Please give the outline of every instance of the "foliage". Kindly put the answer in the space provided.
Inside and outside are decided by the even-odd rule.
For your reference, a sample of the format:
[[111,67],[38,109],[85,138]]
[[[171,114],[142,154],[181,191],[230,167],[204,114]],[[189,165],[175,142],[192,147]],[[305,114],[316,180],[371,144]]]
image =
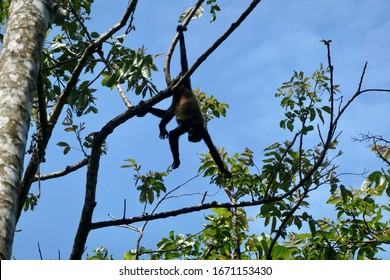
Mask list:
[[388,177],[380,172],[377,171],[370,174],[364,181],[359,189],[352,188],[348,189],[343,185],[334,184],[331,188],[331,194],[327,204],[334,205],[337,215],[337,221],[333,221],[328,218],[312,221],[312,225],[310,234],[289,234],[289,242],[285,243],[290,249],[294,249],[292,256],[297,259],[376,259],[376,254],[382,250],[382,245],[390,243],[390,232],[388,216],[390,211],[390,207],[385,204],[378,204],[378,200],[382,197],[385,190],[388,192],[390,188]]
[[206,93],[202,92],[199,90],[195,90],[194,92],[197,97],[199,102],[201,106],[202,112],[205,117],[206,121],[210,121],[214,118],[218,118],[221,116],[226,117],[227,111],[229,107],[229,105],[225,103],[219,101],[213,96],[207,97]]
[[122,168],[133,168],[135,175],[134,174],[135,185],[137,186],[137,190],[140,191],[139,201],[142,203],[146,203],[151,204],[154,202],[156,197],[159,199],[161,192],[166,192],[166,186],[165,188],[163,177],[168,176],[167,172],[154,172],[150,171],[145,175],[140,174],[141,165],[138,165],[134,159],[127,159],[128,164],[122,166]]
[[96,248],[98,249],[93,250],[94,255],[89,256],[88,254],[87,256],[87,260],[113,260],[113,259],[112,255],[107,255],[109,254],[107,248],[103,247]]
[[[8,12],[8,11],[10,0],[1,0],[0,3],[0,25],[3,25],[5,23]],[[0,42],[2,42],[2,38],[1,36],[1,40]]]
[[212,17],[211,18],[211,22],[215,21],[216,20],[216,16],[217,12],[221,11],[221,10],[216,0],[207,0],[207,5],[211,6],[210,7],[210,13]]
[[38,196],[32,193],[31,192],[28,196],[24,205],[24,211],[28,211],[29,210],[33,211],[37,205],[38,203]]
[[[210,7],[210,13],[211,17],[210,22],[212,22],[216,21],[217,12],[221,11],[221,10],[216,0],[207,0],[206,4]],[[195,8],[191,7],[189,8],[181,14],[178,21],[181,22],[183,22],[190,14],[193,10]],[[192,19],[196,19],[202,17],[204,13],[204,9],[201,5],[197,10],[192,17]]]
[[[321,65],[320,70],[314,72],[311,78],[315,84],[313,86],[309,83],[310,77],[304,77],[304,73],[295,71],[290,81],[284,83],[282,87],[278,90],[277,97],[283,97],[281,103],[281,107],[285,108],[286,112],[285,114],[286,118],[280,122],[280,128],[287,128],[292,132],[294,129],[294,122],[299,121],[302,125],[302,132],[304,135],[308,132],[314,130],[314,125],[307,125],[307,121],[311,123],[316,119],[317,114],[323,125],[324,121],[323,113],[331,114],[331,108],[326,105],[319,107],[321,105],[322,97],[325,91],[330,91],[329,82],[329,77],[325,76],[325,71]],[[334,86],[333,90],[338,92],[338,86]]]

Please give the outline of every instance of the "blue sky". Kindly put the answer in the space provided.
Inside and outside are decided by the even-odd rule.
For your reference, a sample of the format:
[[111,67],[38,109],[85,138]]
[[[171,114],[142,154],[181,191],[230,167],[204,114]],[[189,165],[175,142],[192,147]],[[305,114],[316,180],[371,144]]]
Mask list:
[[[230,105],[226,118],[213,120],[209,125],[210,132],[216,145],[225,147],[229,154],[242,153],[247,146],[255,152],[257,165],[261,166],[262,150],[273,143],[291,138],[288,133],[277,128],[284,113],[274,95],[277,88],[291,77],[293,70],[304,71],[308,76],[322,64],[326,65],[326,50],[320,40],[332,40],[332,59],[335,70],[335,82],[341,85],[341,91],[345,101],[355,92],[365,62],[369,61],[363,88],[390,88],[390,2],[386,0],[331,0],[325,1],[311,0],[284,1],[280,0],[264,0],[238,29],[197,71],[192,77],[192,85]],[[137,216],[141,211],[130,169],[120,169],[124,159],[135,158],[145,172],[149,170],[163,171],[172,163],[168,142],[158,139],[158,120],[152,116],[138,119],[132,119],[118,129],[108,139],[108,155],[102,157],[97,196],[97,205],[93,221],[108,220],[108,214],[122,218],[123,198],[127,199],[128,217]],[[45,259],[57,259],[59,250],[62,259],[68,259],[76,230],[84,197],[85,169],[63,178],[42,183],[42,196],[36,211],[24,213],[17,227],[21,231],[16,233],[13,254],[18,259],[38,259],[38,241]],[[380,134],[389,139],[388,109],[390,102],[390,94],[374,92],[360,97],[348,110],[340,123],[340,147],[345,153],[337,161],[340,165],[339,173],[359,173],[381,167],[380,162],[369,150],[366,143],[353,142],[352,138],[364,133]],[[166,53],[175,31],[178,16],[196,1],[171,0],[167,1],[150,1],[139,1],[135,19],[136,31],[126,39],[126,45],[133,48],[145,46],[151,54]],[[185,34],[190,64],[210,46],[237,18],[251,1],[219,1],[222,11],[217,16],[217,22],[210,24],[208,15],[193,21]],[[88,238],[87,253],[100,246],[106,246],[116,259],[121,259],[124,251],[135,247],[137,233],[121,228],[108,228],[92,232]],[[146,230],[143,245],[150,248],[174,227],[176,233],[193,233],[200,230],[205,212],[150,223]],[[183,136],[181,140],[181,166],[166,179],[166,186],[171,189],[183,183],[189,178],[196,175],[199,164],[199,154],[207,152],[207,146],[200,144],[189,144]],[[94,6],[89,30],[103,32],[118,21],[128,0],[107,1],[96,0]],[[100,114],[87,119],[87,127],[92,131],[97,130],[110,119],[126,109],[116,92],[101,88],[97,93]],[[41,173],[49,173],[61,169],[82,159],[82,154],[74,150],[65,158],[56,143],[73,137],[64,134],[63,129],[58,126],[48,148],[47,161],[41,168]],[[225,199],[216,187],[210,187],[207,180],[197,179],[185,186],[182,193],[202,193],[206,190],[215,195],[210,200]],[[327,190],[321,190],[311,197],[313,212],[317,218],[332,215],[324,213]],[[193,195],[181,200],[171,200],[162,206],[160,211],[198,204],[201,195]],[[359,176],[342,176],[343,182],[358,187],[363,179]],[[160,72],[154,75],[153,80],[161,90],[165,88],[164,75]],[[161,72],[163,68],[164,57],[160,56],[156,62]],[[178,62],[175,58],[172,72],[177,73]],[[254,232],[261,232],[261,225],[253,225]],[[157,106],[163,108],[169,106],[168,100]],[[129,98],[135,103],[139,100],[129,93]],[[256,208],[246,210],[255,216]],[[390,259],[388,252],[384,257]]]

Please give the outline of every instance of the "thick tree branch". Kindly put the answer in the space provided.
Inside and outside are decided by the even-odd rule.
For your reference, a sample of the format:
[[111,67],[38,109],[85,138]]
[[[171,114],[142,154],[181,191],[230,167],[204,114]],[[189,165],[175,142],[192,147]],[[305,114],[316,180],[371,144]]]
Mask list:
[[[90,230],[91,230],[92,216],[94,208],[96,204],[95,198],[100,159],[102,151],[102,145],[108,136],[119,126],[142,111],[143,106],[137,105],[127,110],[110,121],[98,132],[94,136],[91,153],[88,166],[86,188],[86,192],[84,205],[78,229],[70,258],[73,259],[80,259],[84,251],[84,247]],[[168,89],[153,97],[153,102],[157,103],[163,99]]]

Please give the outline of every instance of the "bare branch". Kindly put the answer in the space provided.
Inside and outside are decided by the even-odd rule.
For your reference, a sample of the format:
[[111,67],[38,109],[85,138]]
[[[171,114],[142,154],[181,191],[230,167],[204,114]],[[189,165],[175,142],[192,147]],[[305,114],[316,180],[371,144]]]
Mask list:
[[131,108],[133,106],[129,99],[127,97],[120,84],[117,84],[116,86],[119,93],[121,97],[127,108]]
[[363,69],[359,84],[358,88],[356,92],[348,101],[339,111],[338,115],[334,121],[334,124],[331,125],[337,125],[338,121],[342,115],[345,111],[356,98],[363,93],[361,90],[361,88],[364,77],[367,67],[367,62],[366,62]]
[[87,165],[88,163],[89,158],[84,158],[83,160],[71,166],[68,166],[64,169],[60,171],[55,172],[48,174],[40,175],[36,175],[34,178],[33,182],[35,182],[39,180],[42,181],[65,176]]
[[369,92],[385,92],[390,93],[390,90],[384,89],[368,89],[364,90],[362,90],[361,89],[360,94],[362,93]]
[[91,225],[91,229],[95,229],[107,227],[112,226],[116,226],[128,224],[132,224],[137,222],[157,220],[181,215],[200,211],[205,210],[212,208],[234,208],[243,207],[256,206],[264,204],[281,200],[281,197],[275,197],[273,198],[266,198],[255,201],[246,201],[235,203],[228,202],[226,203],[220,203],[215,201],[210,203],[206,203],[190,207],[183,208],[171,211],[164,212],[158,213],[151,215],[146,215],[129,218],[120,220],[111,221],[104,221],[93,223]]

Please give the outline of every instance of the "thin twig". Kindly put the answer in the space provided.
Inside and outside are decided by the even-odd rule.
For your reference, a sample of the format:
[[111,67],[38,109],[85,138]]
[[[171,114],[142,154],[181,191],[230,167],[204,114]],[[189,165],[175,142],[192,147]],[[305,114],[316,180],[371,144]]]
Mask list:
[[41,249],[39,241],[38,241],[37,245],[40,258],[40,260],[43,260],[43,258]]

